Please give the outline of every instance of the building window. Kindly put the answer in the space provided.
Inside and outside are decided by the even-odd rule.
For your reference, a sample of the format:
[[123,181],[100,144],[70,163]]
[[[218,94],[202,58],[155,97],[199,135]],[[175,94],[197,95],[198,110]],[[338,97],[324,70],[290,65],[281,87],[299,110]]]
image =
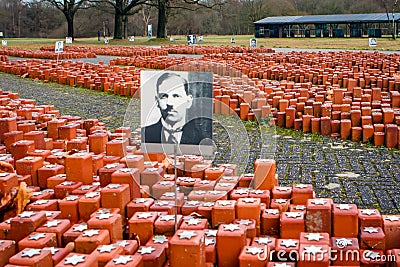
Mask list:
[[260,35],[264,35],[264,27],[260,27],[259,29],[259,33]]

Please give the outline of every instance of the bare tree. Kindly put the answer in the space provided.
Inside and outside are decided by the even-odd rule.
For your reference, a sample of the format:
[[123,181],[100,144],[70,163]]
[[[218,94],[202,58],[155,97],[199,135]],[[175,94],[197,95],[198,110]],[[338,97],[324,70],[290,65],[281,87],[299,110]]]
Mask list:
[[380,0],[380,1],[384,8],[386,13],[389,25],[389,28],[392,34],[392,38],[395,39],[396,39],[397,36],[396,29],[395,14],[398,9],[398,0]]
[[67,21],[68,33],[68,37],[70,37],[74,38],[74,17],[77,11],[81,9],[86,9],[91,7],[91,6],[87,0],[44,0],[51,4],[63,13]]

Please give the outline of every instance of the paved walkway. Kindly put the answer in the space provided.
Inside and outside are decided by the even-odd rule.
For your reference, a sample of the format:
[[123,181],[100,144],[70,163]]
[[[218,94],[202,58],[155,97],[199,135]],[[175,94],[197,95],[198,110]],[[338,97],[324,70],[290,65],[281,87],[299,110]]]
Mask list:
[[[276,131],[259,131],[259,128],[248,123],[246,125],[234,118],[217,115],[214,124],[215,131],[214,136],[217,150],[215,163],[237,163],[244,172],[252,172],[254,159],[274,155],[281,185],[290,185],[294,183],[312,183],[318,197],[332,197],[336,203],[355,203],[361,208],[378,208],[385,214],[400,214],[400,151],[384,148],[327,138],[317,135],[306,134],[285,129],[276,129]],[[48,84],[28,79],[22,79],[16,76],[0,73],[0,89],[18,92],[21,98],[35,98],[38,104],[53,104],[64,114],[80,116],[84,118],[97,118],[106,124],[108,128],[114,129],[124,124],[125,111],[129,105],[137,113],[131,113],[129,119],[125,118],[125,125],[130,125],[132,129],[137,129],[139,125],[140,100],[127,98],[94,91],[55,84]]]

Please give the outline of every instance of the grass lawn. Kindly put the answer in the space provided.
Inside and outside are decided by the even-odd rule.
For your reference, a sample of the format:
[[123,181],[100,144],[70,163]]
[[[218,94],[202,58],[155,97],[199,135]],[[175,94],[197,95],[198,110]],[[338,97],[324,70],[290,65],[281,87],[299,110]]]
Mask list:
[[[394,40],[388,37],[377,39],[377,47],[373,48],[368,48],[368,38],[258,38],[258,46],[262,46],[270,48],[297,48],[320,49],[341,49],[358,50],[395,51],[400,50],[400,39]],[[213,36],[204,36],[204,41],[200,45],[205,45],[222,46],[231,45],[230,40],[233,36],[236,41],[236,46],[249,46],[249,39],[254,36],[248,35],[238,35],[234,36],[229,35],[221,36],[211,35]],[[6,38],[9,47],[17,47],[29,49],[38,49],[42,46],[47,45],[54,45],[55,41],[63,40],[61,39],[24,38]],[[127,40],[116,40],[110,39],[109,45],[128,46],[136,45],[153,46],[167,45],[171,44],[170,39],[157,39],[154,37],[150,39],[146,37],[135,37],[135,42],[130,42]],[[99,41],[95,38],[75,38],[73,46],[91,46],[102,47],[106,46],[103,40]],[[171,36],[174,40],[173,44],[187,44],[185,36]]]

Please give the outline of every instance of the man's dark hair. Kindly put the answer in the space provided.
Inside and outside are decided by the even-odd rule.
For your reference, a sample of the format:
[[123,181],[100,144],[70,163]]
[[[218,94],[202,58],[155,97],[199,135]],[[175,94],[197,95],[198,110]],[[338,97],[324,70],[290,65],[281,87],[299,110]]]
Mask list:
[[156,84],[156,88],[157,96],[159,91],[159,86],[166,80],[173,77],[177,77],[181,79],[184,85],[184,89],[187,95],[190,95],[189,89],[188,82],[186,79],[175,73],[167,72],[168,73],[163,73],[157,80]]

